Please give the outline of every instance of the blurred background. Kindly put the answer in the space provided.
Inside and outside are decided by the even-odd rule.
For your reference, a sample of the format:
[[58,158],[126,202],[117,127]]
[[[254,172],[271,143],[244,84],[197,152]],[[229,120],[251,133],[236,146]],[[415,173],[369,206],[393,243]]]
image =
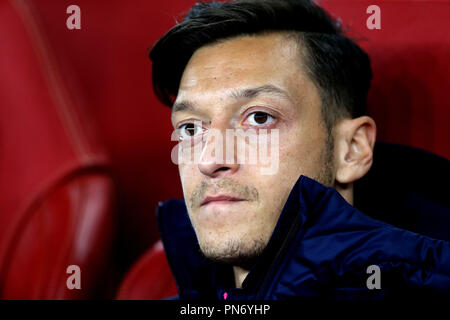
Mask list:
[[[171,141],[170,109],[161,105],[152,92],[151,67],[148,52],[154,42],[183,17],[195,1],[183,0],[150,1],[146,0],[0,0],[0,299],[89,299],[93,298],[154,299],[172,295],[176,290],[160,244],[154,213],[159,201],[183,197],[177,169],[170,159],[170,152],[174,145]],[[334,16],[341,20],[347,31],[370,55],[374,76],[369,97],[369,114],[378,125],[378,140],[416,147],[450,159],[450,115],[450,60],[450,1],[378,1],[338,0],[319,2]],[[66,287],[67,265],[80,265],[82,290],[70,290]],[[368,30],[366,8],[375,3],[381,8],[381,30]],[[81,8],[81,29],[68,30],[66,24],[70,4]]]

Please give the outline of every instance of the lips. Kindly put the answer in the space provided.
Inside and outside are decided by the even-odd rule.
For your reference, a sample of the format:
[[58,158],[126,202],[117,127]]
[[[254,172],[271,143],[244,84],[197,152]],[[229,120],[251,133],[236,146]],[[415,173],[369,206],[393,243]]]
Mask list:
[[213,196],[206,196],[202,202],[201,205],[202,206],[209,204],[215,204],[213,203],[222,204],[230,204],[242,201],[245,201],[245,199],[230,195],[217,195]]

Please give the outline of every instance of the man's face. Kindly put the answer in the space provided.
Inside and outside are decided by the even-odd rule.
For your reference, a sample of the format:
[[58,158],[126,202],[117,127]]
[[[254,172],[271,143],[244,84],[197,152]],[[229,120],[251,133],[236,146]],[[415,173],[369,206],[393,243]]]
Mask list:
[[279,167],[275,173],[267,175],[260,170],[263,165],[259,160],[256,164],[228,164],[211,162],[207,155],[214,154],[215,143],[205,143],[199,163],[179,163],[179,170],[188,211],[202,251],[207,257],[236,265],[244,265],[260,254],[266,245],[273,231],[282,209],[293,186],[301,174],[314,178],[326,184],[332,184],[330,157],[326,146],[327,136],[321,112],[321,103],[317,89],[304,72],[298,44],[281,33],[238,37],[201,48],[194,53],[183,73],[176,102],[172,118],[173,125],[188,135],[201,132],[200,128],[195,128],[193,122],[201,122],[202,127],[207,130],[215,129],[224,133],[228,129],[254,130],[263,129],[277,129],[279,136]]

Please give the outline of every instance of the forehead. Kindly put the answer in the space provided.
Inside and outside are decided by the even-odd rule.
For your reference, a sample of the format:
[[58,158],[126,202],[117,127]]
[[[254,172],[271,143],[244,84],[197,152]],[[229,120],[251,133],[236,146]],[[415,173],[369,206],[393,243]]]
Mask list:
[[299,43],[289,38],[283,33],[272,33],[262,35],[248,36],[241,36],[216,43],[198,49],[191,58],[184,71],[180,84],[177,100],[193,95],[218,96],[238,87],[250,87],[261,86],[269,84],[284,88],[288,91],[295,90],[296,86],[300,85],[307,80],[302,71]]

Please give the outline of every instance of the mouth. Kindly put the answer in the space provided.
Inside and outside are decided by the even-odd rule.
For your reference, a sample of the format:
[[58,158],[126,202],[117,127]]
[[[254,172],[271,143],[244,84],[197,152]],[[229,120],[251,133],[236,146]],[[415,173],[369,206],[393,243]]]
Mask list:
[[234,204],[240,202],[245,201],[245,199],[230,195],[216,195],[214,196],[206,196],[202,202],[200,206],[203,206],[215,204]]

